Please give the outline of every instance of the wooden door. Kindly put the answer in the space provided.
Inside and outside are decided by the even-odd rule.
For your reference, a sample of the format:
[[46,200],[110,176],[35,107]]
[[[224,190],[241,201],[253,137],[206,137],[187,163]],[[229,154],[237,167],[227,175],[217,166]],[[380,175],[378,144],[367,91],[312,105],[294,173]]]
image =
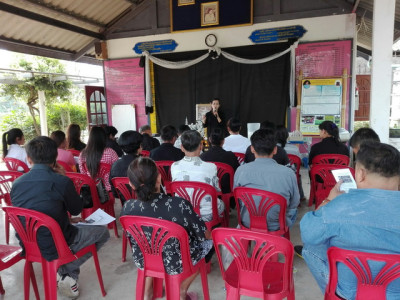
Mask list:
[[87,109],[87,117],[89,126],[89,130],[94,126],[103,126],[108,124],[106,97],[105,99],[104,87],[94,86],[85,86],[86,101]]
[[357,75],[356,77],[356,81],[359,93],[359,106],[358,110],[355,110],[355,121],[369,121],[370,113],[370,102],[371,80],[371,75]]

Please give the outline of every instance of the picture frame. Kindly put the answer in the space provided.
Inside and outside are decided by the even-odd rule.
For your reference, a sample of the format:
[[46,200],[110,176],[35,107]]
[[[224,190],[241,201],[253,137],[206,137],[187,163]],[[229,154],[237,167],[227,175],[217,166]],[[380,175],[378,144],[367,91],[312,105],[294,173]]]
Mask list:
[[215,2],[211,2],[201,3],[201,25],[202,27],[206,26],[219,25],[219,2],[217,1],[213,1]]
[[211,110],[211,104],[209,103],[205,104],[196,104],[196,121],[201,121],[203,116],[204,115]]
[[176,5],[180,6],[191,5],[195,4],[195,0],[178,0],[178,4]]

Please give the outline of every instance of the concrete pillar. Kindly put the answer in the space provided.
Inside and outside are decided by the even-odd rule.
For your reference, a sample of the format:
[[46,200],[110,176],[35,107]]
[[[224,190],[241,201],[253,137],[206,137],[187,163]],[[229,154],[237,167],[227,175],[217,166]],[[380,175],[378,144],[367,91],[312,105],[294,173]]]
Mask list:
[[47,117],[46,113],[45,100],[45,95],[44,91],[38,91],[39,103],[39,114],[41,129],[41,135],[48,136]]
[[396,0],[374,0],[373,21],[372,56],[371,96],[370,113],[370,125],[378,134],[382,142],[388,143],[389,139],[389,131],[390,109],[392,85],[392,50],[394,30],[395,4]]

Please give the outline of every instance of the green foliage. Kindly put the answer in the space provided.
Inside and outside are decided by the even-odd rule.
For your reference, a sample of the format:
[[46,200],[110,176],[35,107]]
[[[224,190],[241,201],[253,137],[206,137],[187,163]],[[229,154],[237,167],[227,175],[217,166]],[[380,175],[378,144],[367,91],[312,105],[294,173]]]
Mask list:
[[79,125],[83,131],[87,126],[86,111],[86,107],[80,104],[71,105],[67,103],[54,103],[47,108],[48,128],[50,133],[55,130],[62,130],[65,132],[69,124],[74,123]]
[[[5,115],[1,120],[0,124],[0,128],[1,136],[5,132],[13,128],[19,128],[23,131],[26,141],[28,141],[37,136],[33,123],[31,116],[26,112],[26,109],[19,108],[19,109],[12,110],[9,114]],[[39,120],[37,117],[37,121],[39,124]]]
[[366,128],[364,127],[368,128],[370,127],[369,125],[369,121],[355,121],[354,124],[354,132],[361,128]]

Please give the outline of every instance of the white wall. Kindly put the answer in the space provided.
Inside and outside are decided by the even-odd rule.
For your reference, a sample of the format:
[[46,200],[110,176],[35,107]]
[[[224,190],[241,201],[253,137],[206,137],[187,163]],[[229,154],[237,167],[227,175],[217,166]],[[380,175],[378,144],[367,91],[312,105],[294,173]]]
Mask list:
[[254,30],[296,25],[302,25],[308,32],[301,38],[300,42],[347,39],[354,38],[356,34],[355,25],[355,14],[349,14],[347,15],[336,15],[323,17],[311,18],[274,22],[260,23],[249,26],[245,26],[219,29],[215,28],[211,28],[208,30],[200,30],[138,37],[111,40],[107,41],[108,55],[109,59],[128,58],[138,56],[132,49],[136,43],[141,42],[170,39],[174,39],[178,45],[174,52],[180,52],[207,49],[204,41],[206,36],[210,33],[214,33],[218,38],[217,46],[223,48],[248,45],[253,45],[252,41],[248,38]]

